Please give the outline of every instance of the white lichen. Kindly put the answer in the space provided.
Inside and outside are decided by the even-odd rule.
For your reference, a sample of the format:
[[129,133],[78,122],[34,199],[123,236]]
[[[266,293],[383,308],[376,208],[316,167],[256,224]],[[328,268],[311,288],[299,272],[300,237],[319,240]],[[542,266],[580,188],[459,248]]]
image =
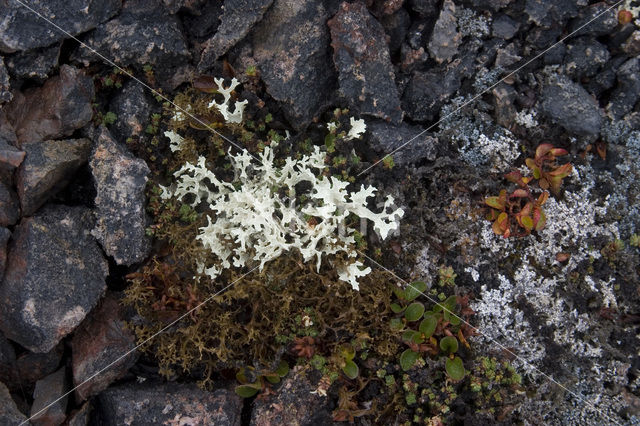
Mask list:
[[224,99],[223,103],[217,103],[214,98],[208,105],[208,109],[214,107],[220,112],[227,123],[242,123],[243,112],[245,107],[248,102],[247,100],[241,101],[235,101],[233,112],[230,111],[229,103],[231,99],[231,94],[233,91],[239,84],[238,79],[233,78],[229,87],[225,88],[223,84],[224,80],[221,78],[215,78],[214,81],[218,87],[218,92],[223,95]]

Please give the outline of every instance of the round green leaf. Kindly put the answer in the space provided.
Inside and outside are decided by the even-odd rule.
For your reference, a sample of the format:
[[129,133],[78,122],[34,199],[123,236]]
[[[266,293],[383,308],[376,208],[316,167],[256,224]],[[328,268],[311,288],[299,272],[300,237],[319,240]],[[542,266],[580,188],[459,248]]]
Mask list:
[[265,375],[266,380],[273,384],[276,384],[280,382],[280,376],[276,374],[268,374],[270,375]]
[[401,319],[399,318],[392,318],[390,321],[390,328],[395,331],[398,331],[403,329],[404,327],[404,325]]
[[419,302],[414,302],[407,307],[404,314],[407,321],[411,322],[419,320],[422,316],[424,314],[425,308],[423,304]]
[[252,385],[240,385],[235,388],[235,393],[244,398],[248,398],[252,397],[257,394],[259,389]]
[[359,371],[358,367],[354,362],[349,360],[350,361],[346,361],[345,365],[342,369],[342,370],[346,376],[350,379],[355,379],[358,375]]
[[424,340],[421,333],[413,330],[408,330],[403,333],[402,337],[404,341],[419,344],[424,342]]
[[419,354],[418,353],[411,350],[412,349],[407,349],[401,354],[400,359],[400,364],[403,371],[406,371],[410,369],[415,363],[418,358]]
[[445,369],[450,378],[456,381],[462,380],[464,377],[466,372],[462,361],[458,356],[453,359],[447,358],[445,364]]
[[287,375],[289,371],[289,367],[286,361],[282,360],[284,361],[281,361],[276,371],[275,372],[279,377],[283,377]]
[[425,315],[419,326],[419,331],[424,335],[426,339],[430,338],[433,334],[437,326],[438,320],[434,315]]
[[404,300],[411,301],[415,299],[422,293],[427,289],[426,283],[421,281],[416,281],[407,285],[404,291]]
[[404,308],[396,303],[393,303],[390,305],[392,312],[397,313],[403,312]]
[[452,336],[444,336],[440,341],[440,348],[445,352],[451,354],[451,353],[455,353],[458,349],[458,342],[456,338]]

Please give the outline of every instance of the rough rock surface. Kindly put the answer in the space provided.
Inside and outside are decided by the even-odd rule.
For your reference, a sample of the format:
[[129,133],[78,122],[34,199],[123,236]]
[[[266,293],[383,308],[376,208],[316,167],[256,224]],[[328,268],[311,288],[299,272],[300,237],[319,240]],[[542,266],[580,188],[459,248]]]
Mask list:
[[[7,246],[10,236],[11,238],[11,233],[8,229],[4,227],[0,227],[0,283],[3,281],[6,264],[7,252]],[[0,342],[3,338],[5,337],[0,337]],[[0,363],[2,357],[0,355]],[[0,346],[2,346],[1,341]]]
[[428,46],[429,52],[434,59],[439,63],[447,62],[451,60],[456,53],[460,44],[462,37],[457,28],[457,20],[455,16],[456,8],[454,3],[450,0],[444,0],[442,8],[438,19],[433,30]]
[[3,381],[13,391],[23,391],[26,389],[32,389],[37,381],[40,380],[56,371],[60,366],[63,354],[64,346],[62,342],[49,352],[41,353],[26,352],[21,354],[13,359],[10,364],[10,369],[5,376],[0,376],[0,381]]
[[19,410],[12,398],[6,386],[0,382],[0,424],[8,426],[15,426],[20,425],[27,420],[26,416],[22,413]]
[[71,135],[77,129],[85,125],[91,118],[93,114],[91,104],[94,94],[94,87],[92,79],[76,68],[64,64],[60,69],[60,75],[51,78],[40,88],[27,89],[24,94],[18,92],[12,102],[6,106],[7,110],[7,118],[15,130],[19,143],[48,140]]
[[564,60],[566,73],[578,80],[584,77],[592,77],[610,60],[610,54],[606,47],[602,44],[590,38],[580,38],[568,44]]
[[[606,12],[604,11],[611,7],[605,2],[600,2],[581,8],[579,12],[578,17],[571,21],[569,28],[569,32],[578,31],[572,37],[578,37],[584,35],[589,35],[598,37],[610,34],[615,30],[618,25],[618,21],[616,7]],[[595,17],[604,12],[605,13],[594,20]]]
[[116,140],[123,141],[130,137],[140,136],[144,134],[152,112],[152,108],[147,96],[147,89],[135,81],[129,81],[123,85],[121,90],[111,101],[109,110],[118,117],[116,121],[110,128],[113,135]]
[[90,402],[86,402],[78,409],[73,411],[68,417],[68,426],[91,426],[91,415],[92,407]]
[[54,71],[57,67],[62,45],[58,44],[53,46],[49,47],[21,52],[10,55],[5,58],[6,65],[11,75],[20,79],[30,79],[40,83],[45,81]]
[[194,384],[179,384],[175,382],[160,384],[144,383],[140,384],[130,383],[109,388],[97,396],[96,417],[106,426],[114,426],[123,424],[127,422],[131,424],[195,424],[223,426],[239,426],[242,403],[241,398],[232,391],[224,389],[217,389],[212,392],[206,392],[200,389]]
[[223,55],[234,45],[248,34],[250,30],[263,16],[265,12],[273,2],[273,0],[227,0],[224,4],[224,12],[220,19],[220,23],[214,36],[205,43],[205,47],[202,53],[198,69],[202,71],[209,69],[219,57]]
[[544,28],[548,28],[554,24],[559,22],[563,23],[570,18],[576,17],[578,14],[579,7],[576,1],[572,0],[526,0],[525,7],[525,13],[529,15],[529,19],[537,25]]
[[371,148],[383,155],[390,153],[403,146],[404,147],[393,154],[394,163],[400,165],[415,164],[425,159],[431,161],[436,158],[437,150],[437,139],[431,136],[427,133],[417,136],[424,131],[421,127],[403,123],[397,126],[380,120],[367,122],[367,131],[365,137]]
[[557,123],[570,133],[586,136],[596,137],[598,135],[602,121],[602,115],[598,104],[594,98],[580,85],[563,76],[559,76],[555,82],[551,82],[544,87],[542,91],[542,110],[553,122]]
[[640,59],[636,57],[628,60],[619,68],[616,74],[617,80],[617,85],[612,94],[610,103],[607,107],[607,111],[618,120],[633,110],[634,106],[640,97]]
[[56,426],[61,424],[66,418],[66,408],[69,396],[65,396],[46,409],[44,408],[49,404],[62,396],[67,390],[67,384],[65,368],[64,367],[40,380],[36,384],[33,396],[34,400],[31,409],[30,416],[32,416],[31,423],[40,426]]
[[327,398],[320,395],[310,393],[316,390],[306,376],[290,373],[278,388],[276,395],[267,400],[255,400],[251,416],[251,424],[257,426],[293,425],[304,426],[333,424],[331,408],[327,405]]
[[108,273],[108,267],[97,244],[89,233],[94,224],[89,209],[78,207],[48,206],[32,217],[24,218],[15,229],[10,247],[4,282],[0,288],[0,327],[6,336],[34,352],[47,352],[76,327],[96,304],[106,288],[105,278]]
[[[8,0],[0,3],[0,26],[3,30],[0,34],[0,52],[8,53],[47,46],[68,37],[56,28],[37,16],[33,12],[14,0]],[[77,35],[93,28],[98,24],[105,21],[117,13],[121,5],[121,0],[35,0],[26,3],[34,10],[47,18],[71,34]]]
[[10,86],[9,75],[5,66],[4,58],[0,57],[0,105],[10,101],[13,97]]
[[[132,0],[125,3],[120,14],[115,18],[99,26],[83,38],[84,42],[119,65],[143,65],[147,64],[152,65],[157,82],[163,87],[172,88],[183,81],[176,81],[174,77],[179,73],[175,70],[182,67],[190,60],[191,56],[184,38],[180,29],[180,22],[176,16],[169,15],[164,7],[155,0]],[[99,60],[95,54],[81,46],[77,53],[79,59],[88,62]]]
[[18,199],[16,194],[11,187],[0,181],[0,226],[6,226],[13,225],[18,221],[20,212],[19,207]]
[[514,37],[517,32],[518,32],[520,25],[519,23],[511,18],[507,15],[500,15],[492,21],[492,32],[493,36],[508,40]]
[[145,233],[148,222],[145,212],[145,199],[144,192],[149,169],[144,161],[133,156],[125,147],[114,140],[106,128],[102,127],[97,134],[94,150],[89,163],[94,178],[97,194],[95,200],[97,221],[93,233],[104,249],[106,254],[113,257],[117,264],[128,265],[142,261],[149,253],[151,246],[150,238]]
[[[4,109],[0,109],[0,170],[11,171],[20,165],[24,158],[25,154],[24,152],[19,150],[15,147],[17,144],[17,138],[14,129],[7,119]],[[8,184],[9,180],[6,181]]]
[[16,183],[23,216],[30,216],[58,191],[67,185],[73,174],[79,167],[87,161],[91,148],[91,140],[84,139],[54,140],[22,143],[22,147],[26,153],[25,159],[18,169]]
[[331,63],[330,54],[330,38],[326,23],[328,15],[322,3],[318,1],[300,2],[296,0],[276,0],[253,32],[252,41],[254,57],[268,93],[275,99],[281,102],[285,113],[292,126],[298,130],[305,128],[314,117],[319,114],[321,108],[326,102],[335,98],[334,94],[336,79],[334,72],[327,64]]
[[403,115],[397,88],[395,82],[395,77],[382,25],[370,14],[363,3],[349,3],[343,2],[340,7],[338,13],[326,24],[330,27],[333,51],[333,59],[339,75],[339,93],[360,113],[387,120],[397,124],[402,121]]
[[117,298],[112,295],[107,295],[98,306],[77,329],[71,342],[73,363],[72,361],[73,385],[77,386],[112,363],[117,362],[106,370],[85,384],[76,389],[76,394],[81,401],[106,389],[109,384],[118,379],[135,363],[139,353],[134,352],[116,362],[124,354],[135,348],[135,337],[131,331],[125,327],[122,309]]

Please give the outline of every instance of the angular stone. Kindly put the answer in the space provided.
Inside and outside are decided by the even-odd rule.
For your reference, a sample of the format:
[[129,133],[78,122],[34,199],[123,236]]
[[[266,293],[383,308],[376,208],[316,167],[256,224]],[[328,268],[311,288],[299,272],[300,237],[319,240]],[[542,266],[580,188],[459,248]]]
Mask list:
[[285,378],[274,396],[268,399],[254,401],[250,424],[256,426],[295,425],[327,425],[334,424],[332,418],[332,408],[329,404],[327,397],[313,392],[317,390],[305,375],[292,373]]
[[514,20],[507,15],[502,14],[495,18],[492,22],[492,35],[506,40],[513,38],[518,31],[520,27],[520,23]]
[[121,91],[115,95],[110,104],[110,110],[117,116],[117,120],[111,127],[111,131],[116,140],[125,141],[128,137],[132,137],[144,135],[152,112],[152,108],[151,104],[147,98],[146,89],[136,81],[131,80],[124,84]]
[[[14,348],[8,339],[7,340],[1,332],[0,335],[0,383],[8,383],[12,382],[15,375],[15,368],[16,356]],[[6,228],[0,228],[1,230]],[[0,252],[0,256],[2,255]]]
[[[0,283],[3,281],[6,264],[7,254],[7,246],[11,233],[8,228],[0,227]],[[4,338],[0,335],[0,341]],[[0,354],[0,363],[2,358]],[[0,342],[0,347],[2,346]]]
[[39,141],[58,138],[71,135],[74,131],[89,122],[93,114],[91,104],[94,94],[94,87],[92,79],[79,70],[67,65],[62,65],[59,76],[50,78],[42,87],[25,90],[24,94],[18,92],[13,101],[7,105],[7,118],[14,128],[19,143]]
[[108,273],[108,265],[95,241],[90,234],[93,224],[92,211],[81,207],[48,206],[32,217],[25,218],[16,226],[10,247],[4,283],[0,287],[0,327],[6,336],[34,352],[48,352],[66,335],[70,333],[96,304],[106,289],[105,278]]
[[437,15],[438,13],[439,0],[409,0],[408,2],[411,9],[423,17],[432,17]]
[[22,413],[19,410],[12,398],[7,387],[2,383],[0,381],[0,424],[8,426],[17,426],[22,424],[27,421],[27,417]]
[[[25,152],[18,149],[8,143],[6,139],[2,135],[2,130],[0,130],[0,166],[11,170],[19,166],[22,162],[25,156]],[[1,122],[0,126],[2,126]]]
[[364,3],[349,3],[343,2],[335,16],[327,23],[331,32],[334,62],[338,71],[339,79],[339,92],[354,108],[359,113],[387,120],[397,124],[402,121],[403,115],[388,47],[385,40],[384,28],[368,11]]
[[373,120],[367,123],[367,131],[365,134],[365,139],[373,150],[379,152],[381,156],[388,154],[398,149],[392,156],[395,164],[402,166],[402,165],[415,164],[423,160],[433,161],[436,157],[437,151],[437,139],[425,132],[421,127],[403,123],[397,126],[381,120]]
[[144,191],[150,170],[144,161],[135,157],[113,139],[106,128],[101,127],[96,137],[94,150],[89,163],[94,178],[97,195],[95,199],[96,211],[96,225],[92,233],[101,244],[106,254],[113,257],[118,265],[129,265],[140,262],[148,256],[151,248],[151,240],[145,233],[149,221],[145,213],[145,198]]
[[5,62],[10,73],[15,77],[21,79],[30,79],[40,83],[44,82],[54,71],[57,67],[61,48],[61,44],[50,47],[16,53],[6,57]]
[[[67,390],[67,383],[64,367],[54,373],[40,380],[36,384],[33,396],[34,400],[32,405],[30,414],[31,418],[31,424],[39,426],[56,426],[61,424],[66,418],[66,408],[68,400],[68,396],[64,396],[58,400]],[[55,401],[51,406],[47,407],[50,404]]]
[[20,213],[17,195],[15,193],[12,188],[0,181],[0,226],[4,227],[15,224],[18,221]]
[[640,55],[640,31],[639,30],[633,32],[625,42],[621,45],[623,52],[629,55],[634,56]]
[[56,371],[59,367],[62,359],[65,344],[61,343],[49,352],[41,353],[26,352],[19,355],[12,366],[13,368],[7,382],[8,385],[13,391],[27,388],[31,390],[37,381]]
[[441,11],[432,33],[431,38],[428,44],[428,50],[431,55],[438,63],[449,62],[457,52],[462,39],[461,35],[457,29],[457,20],[455,15],[456,9],[455,4],[450,0],[444,0]]
[[191,38],[204,42],[216,31],[219,25],[220,18],[223,12],[223,2],[211,1],[207,1],[198,11],[197,13],[189,14],[184,14],[182,17],[183,27],[186,35]]
[[85,402],[78,410],[74,410],[68,417],[68,426],[87,426],[91,425],[91,414],[92,408],[90,402]]
[[[84,42],[119,65],[143,65],[148,64],[152,66],[156,80],[161,87],[172,88],[178,83],[174,78],[178,68],[182,68],[189,63],[191,56],[184,38],[180,29],[180,22],[176,16],[168,14],[167,10],[156,0],[130,0],[125,3],[120,14],[115,18],[99,26],[83,38]],[[100,60],[94,53],[81,46],[74,57],[87,63]]]
[[200,389],[194,384],[179,384],[174,382],[160,384],[144,383],[130,383],[108,388],[96,397],[97,403],[96,416],[103,426],[112,426],[126,424],[182,424],[228,426],[238,426],[242,423],[240,418],[243,404],[241,398],[232,391],[225,389],[217,389],[211,392],[206,392]]
[[602,120],[602,115],[597,101],[580,85],[563,76],[558,76],[555,80],[544,86],[542,90],[542,110],[547,117],[553,122],[561,126],[570,133],[585,136],[596,137],[599,133]]
[[[570,24],[568,32],[578,31],[571,37],[577,37],[587,35],[598,37],[604,36],[612,33],[618,25],[617,12],[617,8],[612,8],[605,2],[600,2],[585,7],[581,7],[577,18],[573,19]],[[604,11],[609,8],[607,12]],[[600,16],[596,18],[599,14]]]
[[275,0],[273,6],[269,9],[260,23],[255,27],[252,37],[253,53],[268,93],[281,104],[284,112],[293,127],[298,130],[305,128],[314,117],[319,114],[322,106],[335,99],[336,75],[331,66],[329,31],[326,26],[326,21],[329,17],[321,1]]
[[[37,16],[33,12],[14,0],[8,0],[0,3],[0,52],[8,53],[47,46],[69,37],[53,26]],[[121,0],[33,0],[27,3],[31,8],[49,19],[74,36],[92,29],[98,24],[107,20],[118,12],[121,6]]]
[[96,309],[90,313],[83,323],[75,332],[71,342],[72,354],[72,368],[74,385],[78,386],[104,368],[109,368],[75,390],[76,394],[81,401],[99,393],[108,387],[114,381],[122,377],[137,359],[139,353],[135,351],[118,361],[125,354],[135,348],[135,337],[132,332],[125,327],[124,318],[118,299],[112,295],[107,295]]
[[504,69],[508,69],[522,59],[518,54],[518,51],[513,42],[509,44],[503,48],[497,49],[496,53],[495,66],[500,67]]
[[633,110],[634,106],[640,98],[640,59],[635,57],[626,61],[618,70],[616,74],[617,80],[617,85],[610,97],[610,102],[607,106],[607,111],[614,119],[620,119]]
[[495,118],[497,123],[505,128],[510,129],[513,125],[517,111],[514,103],[517,97],[517,93],[513,87],[504,83],[499,83],[492,91],[495,101]]
[[212,67],[215,61],[249,33],[250,29],[262,18],[265,12],[273,2],[273,0],[226,0],[224,4],[224,12],[220,19],[220,23],[214,36],[205,43],[198,67],[198,70],[203,71]]
[[197,13],[207,1],[205,0],[162,0],[169,13],[174,14],[180,11],[186,11],[194,13]]
[[11,90],[9,78],[9,75],[5,66],[4,58],[0,57],[0,105],[1,105],[12,100],[13,96],[10,90]]
[[16,183],[23,216],[30,216],[50,198],[67,185],[76,170],[87,161],[91,148],[91,140],[84,139],[56,140],[51,140],[40,142],[26,142],[21,145],[26,153],[25,159],[18,169]]
[[582,37],[573,41],[568,45],[564,61],[566,74],[579,80],[585,77],[591,77],[597,74],[610,59],[610,55],[608,49],[602,44],[588,37]]
[[395,13],[383,16],[380,22],[383,26],[389,38],[389,51],[392,53],[397,52],[401,47],[411,23],[411,18],[409,14],[405,9],[401,8]]
[[537,25],[544,28],[548,28],[555,24],[562,27],[564,22],[569,19],[578,16],[578,6],[576,0],[526,0],[525,11],[529,16],[529,20],[533,22]]

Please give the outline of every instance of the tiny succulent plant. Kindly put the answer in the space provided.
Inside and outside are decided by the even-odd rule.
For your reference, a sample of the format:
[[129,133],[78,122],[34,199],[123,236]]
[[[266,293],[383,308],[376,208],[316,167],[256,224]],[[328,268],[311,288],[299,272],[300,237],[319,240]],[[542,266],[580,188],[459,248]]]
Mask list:
[[275,371],[270,371],[256,372],[255,368],[249,366],[241,368],[236,374],[236,378],[241,384],[235,388],[235,392],[240,396],[246,398],[250,398],[254,396],[259,392],[263,392],[269,388],[269,384],[276,384],[280,382],[282,378],[288,374],[289,370],[289,366],[285,361],[281,361],[278,367]]

